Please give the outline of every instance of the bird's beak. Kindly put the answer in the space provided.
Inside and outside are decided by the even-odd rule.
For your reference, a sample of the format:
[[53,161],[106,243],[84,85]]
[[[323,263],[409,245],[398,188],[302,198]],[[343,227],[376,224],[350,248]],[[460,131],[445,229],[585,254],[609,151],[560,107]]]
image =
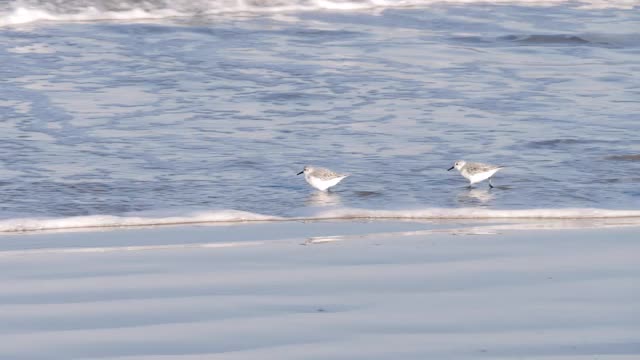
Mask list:
[[295,175],[299,175],[304,173],[304,171],[305,170],[301,171]]
[[454,166],[453,166],[446,171],[450,171],[454,169],[456,167]]

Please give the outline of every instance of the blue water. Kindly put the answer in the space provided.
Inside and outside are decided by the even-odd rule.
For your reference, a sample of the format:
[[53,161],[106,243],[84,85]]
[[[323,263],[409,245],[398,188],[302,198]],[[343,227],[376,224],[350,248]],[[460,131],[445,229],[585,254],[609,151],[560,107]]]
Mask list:
[[[630,6],[587,6],[578,2],[490,4],[416,3],[410,7],[376,7],[350,10],[304,9],[220,13],[197,11],[183,16],[146,19],[70,21],[59,14],[77,14],[78,9],[42,5],[44,10],[58,12],[59,21],[41,20],[11,24],[8,19],[15,11],[15,3],[3,1],[0,10],[0,96],[0,218],[43,216],[118,215],[138,211],[174,209],[234,209],[284,217],[322,206],[373,209],[458,208],[516,209],[552,208],[640,209],[640,5],[633,2],[620,2]],[[458,159],[494,163],[508,167],[494,177],[495,190],[482,183],[470,190],[460,174],[445,171]],[[319,194],[296,175],[307,163],[353,174],[326,195]]]

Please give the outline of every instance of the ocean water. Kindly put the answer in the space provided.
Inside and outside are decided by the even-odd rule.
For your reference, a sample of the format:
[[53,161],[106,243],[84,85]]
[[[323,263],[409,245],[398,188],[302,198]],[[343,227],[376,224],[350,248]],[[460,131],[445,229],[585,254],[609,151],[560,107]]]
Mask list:
[[[640,216],[640,1],[479,1],[305,0],[133,1],[86,0],[66,1],[0,1],[0,216],[1,231],[86,225],[146,223],[153,213],[152,223],[327,216],[348,217],[373,215],[427,217],[523,217]],[[470,189],[459,173],[446,171],[458,158],[507,166],[494,177],[495,190],[483,182]],[[327,194],[312,190],[297,173],[308,163],[352,174]],[[37,218],[60,219],[54,226]]]

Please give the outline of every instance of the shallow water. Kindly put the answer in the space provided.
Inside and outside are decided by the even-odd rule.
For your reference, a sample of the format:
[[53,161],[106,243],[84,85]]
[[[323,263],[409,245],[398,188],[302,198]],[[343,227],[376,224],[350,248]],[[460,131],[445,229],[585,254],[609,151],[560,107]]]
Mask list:
[[[413,1],[411,7],[380,6],[338,10],[307,6],[276,7],[250,12],[173,8],[165,2],[141,15],[107,8],[98,16],[32,0],[31,6],[63,21],[35,21],[42,13],[17,13],[13,2],[0,2],[0,127],[0,214],[1,218],[123,214],[138,211],[184,209],[233,209],[277,216],[296,216],[325,206],[370,209],[461,208],[492,209],[573,208],[640,209],[640,31],[639,1],[585,2],[437,3]],[[482,183],[470,190],[459,174],[445,171],[457,159],[496,163],[508,167],[494,177],[495,190]],[[316,193],[296,173],[309,163],[352,174],[329,194]],[[130,18],[118,21],[97,20],[80,22],[64,21],[118,16]],[[186,16],[162,18],[170,10]]]

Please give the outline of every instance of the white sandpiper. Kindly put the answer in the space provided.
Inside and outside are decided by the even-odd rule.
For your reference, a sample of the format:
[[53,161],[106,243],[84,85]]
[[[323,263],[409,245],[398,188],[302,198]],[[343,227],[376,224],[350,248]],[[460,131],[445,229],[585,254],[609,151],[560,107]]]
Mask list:
[[470,181],[469,186],[487,179],[489,179],[489,185],[492,189],[494,187],[491,181],[492,176],[497,172],[503,168],[503,166],[497,166],[488,164],[472,162],[467,162],[463,160],[458,160],[452,167],[447,170],[449,171],[455,168],[459,171],[461,175]]
[[319,190],[324,191],[338,184],[340,181],[349,176],[350,175],[344,174],[339,174],[332,171],[328,169],[319,167],[305,166],[303,170],[296,175],[299,175],[304,173],[306,181],[313,187]]

